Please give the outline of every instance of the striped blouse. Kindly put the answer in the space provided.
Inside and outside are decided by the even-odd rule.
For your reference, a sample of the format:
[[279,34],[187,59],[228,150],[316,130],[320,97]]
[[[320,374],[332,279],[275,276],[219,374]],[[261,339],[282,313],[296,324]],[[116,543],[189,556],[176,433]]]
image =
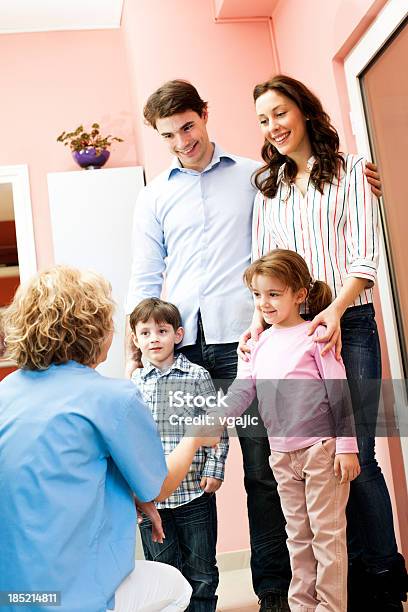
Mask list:
[[285,184],[280,171],[277,195],[271,199],[263,196],[259,191],[255,199],[252,235],[252,259],[255,260],[275,248],[291,249],[303,256],[314,279],[324,280],[331,287],[334,298],[338,295],[346,278],[355,277],[367,279],[367,286],[354,301],[353,305],[360,305],[372,302],[372,288],[375,282],[378,262],[378,228],[379,216],[377,199],[373,195],[364,174],[365,160],[360,157],[348,154],[346,158],[346,171],[342,171],[340,179],[336,179],[331,183],[325,183],[323,195],[310,182],[304,197],[296,185]]

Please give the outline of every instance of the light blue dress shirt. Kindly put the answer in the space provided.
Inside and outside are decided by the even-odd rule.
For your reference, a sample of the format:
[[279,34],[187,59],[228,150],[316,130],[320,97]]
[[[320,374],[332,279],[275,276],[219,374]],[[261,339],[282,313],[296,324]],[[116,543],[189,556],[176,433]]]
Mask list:
[[[162,446],[149,410],[142,402],[139,392],[131,382],[105,378],[91,368],[72,361],[64,365],[52,366],[44,371],[16,371],[0,383],[0,591],[61,591],[61,607],[24,606],[24,610],[35,612],[55,610],[62,612],[103,612],[114,604],[112,598],[118,586],[134,566],[136,516],[132,490],[142,502],[157,497],[167,472]],[[0,609],[20,611],[21,607],[6,606]]]
[[207,344],[235,343],[252,318],[253,305],[248,289],[243,284],[242,275],[250,260],[252,215],[255,190],[251,184],[251,176],[260,164],[252,160],[225,153],[216,144],[213,157],[208,166],[201,172],[181,167],[177,157],[169,169],[159,175],[140,192],[135,209],[132,240],[133,258],[130,285],[125,309],[128,315],[143,298],[161,296],[164,273],[166,277],[165,299],[177,305],[181,313],[185,334],[182,346],[194,344],[197,336],[197,314],[200,309]]

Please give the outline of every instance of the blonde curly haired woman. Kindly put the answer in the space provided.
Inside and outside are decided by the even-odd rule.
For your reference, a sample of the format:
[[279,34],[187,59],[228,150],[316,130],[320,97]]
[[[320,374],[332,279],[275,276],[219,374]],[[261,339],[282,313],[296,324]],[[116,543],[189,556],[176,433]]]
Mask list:
[[[172,567],[150,562],[134,561],[136,515],[133,494],[142,502],[165,498],[176,488],[186,473],[197,448],[203,444],[213,445],[217,440],[202,438],[184,438],[166,463],[155,425],[136,388],[131,382],[106,378],[94,370],[106,358],[113,336],[113,303],[109,284],[97,274],[64,267],[55,267],[38,275],[18,290],[12,304],[3,313],[1,327],[8,358],[15,361],[19,368],[0,383],[0,526],[1,533],[0,566],[0,591],[6,592],[8,610],[17,609],[16,591],[34,598],[33,591],[43,591],[42,599],[31,599],[37,610],[50,609],[50,603],[60,603],[58,610],[73,612],[105,612],[106,608],[122,612],[160,610],[170,612],[186,609],[192,589],[179,572]],[[160,522],[154,521],[153,537],[160,540],[163,535]],[[153,513],[152,504],[143,506]]]

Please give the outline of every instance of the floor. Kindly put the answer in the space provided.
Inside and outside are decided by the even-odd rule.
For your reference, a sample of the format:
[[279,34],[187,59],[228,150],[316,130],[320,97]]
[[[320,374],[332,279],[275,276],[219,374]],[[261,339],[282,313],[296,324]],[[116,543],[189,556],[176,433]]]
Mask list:
[[[217,612],[259,612],[259,606],[252,587],[250,568],[245,566],[245,569],[234,569],[226,572],[222,562],[219,562],[220,576],[220,580],[217,593],[218,599]],[[249,551],[243,551],[243,558],[237,558],[235,563],[240,567],[249,565]],[[143,558],[143,554],[141,549],[141,545],[138,533],[137,544],[138,558]],[[408,602],[404,604],[404,612],[408,612]],[[368,609],[363,612],[370,612]]]
[[[259,612],[259,606],[252,589],[250,570],[248,568],[243,570],[225,571],[220,573],[220,582],[218,592],[219,598],[217,608],[217,612]],[[408,602],[403,604],[404,612],[408,612]],[[370,612],[368,609],[363,612]]]

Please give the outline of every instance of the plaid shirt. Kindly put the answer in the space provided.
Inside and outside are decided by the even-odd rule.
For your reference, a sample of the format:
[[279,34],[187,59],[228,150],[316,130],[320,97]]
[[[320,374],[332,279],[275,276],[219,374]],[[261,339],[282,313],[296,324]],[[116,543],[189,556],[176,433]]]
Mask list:
[[[160,434],[165,455],[169,455],[176,447],[185,433],[186,427],[182,417],[194,417],[206,414],[207,406],[201,407],[201,401],[196,402],[199,406],[191,405],[195,399],[213,397],[217,395],[209,373],[202,367],[190,362],[183,354],[179,354],[169,369],[162,371],[148,362],[144,368],[135,370],[132,376],[132,381],[137,385],[157,424]],[[200,487],[201,477],[209,477],[223,480],[225,463],[228,452],[229,445],[227,432],[225,430],[216,448],[201,447],[197,451],[189,471],[180,485],[168,499],[155,503],[159,509],[168,508],[175,508],[189,502],[202,495],[203,491]],[[180,397],[190,397],[190,403],[181,405]]]

